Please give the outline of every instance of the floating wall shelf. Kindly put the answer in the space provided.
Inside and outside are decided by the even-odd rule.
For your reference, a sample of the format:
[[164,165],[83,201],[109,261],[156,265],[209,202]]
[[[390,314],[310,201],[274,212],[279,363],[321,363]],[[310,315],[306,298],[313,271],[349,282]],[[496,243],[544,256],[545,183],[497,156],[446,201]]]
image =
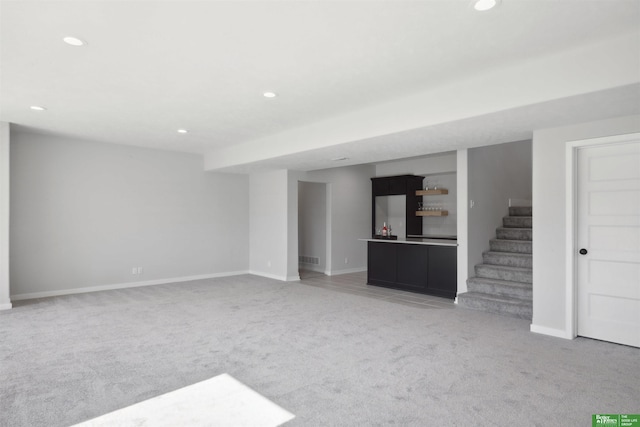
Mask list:
[[434,190],[417,190],[416,193],[417,196],[432,195],[443,195],[448,194],[448,190],[446,189],[436,189]]
[[448,216],[448,211],[446,210],[442,210],[438,211],[416,211],[416,216]]

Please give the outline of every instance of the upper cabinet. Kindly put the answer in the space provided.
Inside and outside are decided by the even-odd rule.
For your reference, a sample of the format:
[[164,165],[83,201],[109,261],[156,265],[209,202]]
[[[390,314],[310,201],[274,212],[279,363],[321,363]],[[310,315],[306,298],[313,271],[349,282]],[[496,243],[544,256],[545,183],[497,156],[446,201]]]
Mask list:
[[[405,175],[401,176],[397,176],[376,178],[372,178],[372,186],[373,196],[401,195],[405,195],[417,185],[418,189],[422,187],[422,177],[418,177],[411,175]],[[416,178],[419,178],[419,183],[414,185],[414,181],[417,182]]]
[[[371,178],[372,182],[372,236],[376,235],[376,228],[380,228],[383,222],[389,222],[390,218],[386,217],[380,218],[376,218],[376,198],[381,198],[388,196],[404,196],[404,207],[403,218],[399,219],[395,218],[391,225],[393,230],[402,230],[402,234],[411,235],[418,235],[422,234],[422,219],[416,217],[415,213],[419,198],[416,192],[422,189],[422,185],[424,177],[412,175],[403,175],[387,177]],[[378,201],[378,216],[381,216],[380,209],[380,199]]]
[[424,177],[412,175],[402,175],[400,176],[383,177],[375,178],[371,178],[372,182],[372,193],[374,197],[378,196],[395,195],[412,195],[417,191],[422,189],[422,184]]

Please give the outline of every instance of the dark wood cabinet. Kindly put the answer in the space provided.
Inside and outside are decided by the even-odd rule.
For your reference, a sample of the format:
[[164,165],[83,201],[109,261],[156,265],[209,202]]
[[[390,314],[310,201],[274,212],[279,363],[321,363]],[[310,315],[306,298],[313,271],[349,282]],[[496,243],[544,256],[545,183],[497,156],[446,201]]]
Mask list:
[[418,204],[419,196],[415,195],[417,190],[421,190],[424,177],[412,175],[401,175],[388,177],[371,178],[372,182],[372,236],[375,236],[375,226],[376,222],[375,213],[375,198],[380,196],[401,195],[406,195],[406,218],[405,222],[407,235],[422,235],[422,218],[416,216],[415,214]]
[[428,268],[427,281],[430,294],[450,298],[455,298],[457,291],[457,247],[435,246],[431,246],[428,258]]
[[429,259],[428,255],[429,246],[415,245],[397,244],[396,247],[396,285],[405,288],[420,290],[425,289],[427,285],[428,273],[428,265],[425,261]]
[[412,178],[408,177],[393,177],[389,178],[389,194],[407,194],[407,181]]
[[382,196],[391,195],[390,184],[390,179],[386,178],[372,178],[372,188],[373,196]]
[[393,286],[396,281],[395,263],[396,255],[396,250],[395,245],[381,245],[377,246],[372,250],[371,243],[369,243],[368,258],[368,277],[373,277],[377,284],[384,286]]
[[457,248],[452,246],[437,246],[414,244],[382,242],[370,242],[368,244],[368,284],[399,289],[453,299],[456,295],[457,289]]

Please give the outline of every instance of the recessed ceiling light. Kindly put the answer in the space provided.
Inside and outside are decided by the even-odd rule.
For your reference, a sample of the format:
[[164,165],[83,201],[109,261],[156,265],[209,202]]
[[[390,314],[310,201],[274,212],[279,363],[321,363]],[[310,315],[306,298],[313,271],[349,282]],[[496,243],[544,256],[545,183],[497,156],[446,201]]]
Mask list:
[[480,11],[487,11],[493,8],[498,5],[499,1],[500,0],[476,0],[473,6],[475,10]]
[[275,98],[277,96],[276,93],[272,92],[264,92],[263,95],[264,97],[269,98]]
[[86,43],[83,41],[75,37],[68,36],[63,38],[63,41],[68,44],[74,46],[82,46]]
[[185,134],[188,133],[188,130],[184,129],[178,129],[177,132],[181,134]]
[[46,109],[47,108],[40,106],[34,105],[29,107],[31,108],[29,109],[36,111],[45,111]]
[[348,160],[348,158],[346,157],[340,157],[331,159],[333,161],[341,161]]

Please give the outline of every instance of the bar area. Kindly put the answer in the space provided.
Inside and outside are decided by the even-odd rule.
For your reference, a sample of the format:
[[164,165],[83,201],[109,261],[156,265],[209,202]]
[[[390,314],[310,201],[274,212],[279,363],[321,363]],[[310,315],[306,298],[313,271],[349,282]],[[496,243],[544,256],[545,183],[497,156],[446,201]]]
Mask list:
[[368,263],[367,284],[391,288],[454,299],[457,291],[457,238],[444,223],[428,223],[426,217],[446,217],[449,213],[446,204],[452,202],[433,202],[425,201],[428,197],[448,195],[449,191],[440,183],[424,184],[425,177],[414,175],[401,175],[397,176],[372,178],[372,229],[371,238],[360,239],[367,242],[367,259]]

